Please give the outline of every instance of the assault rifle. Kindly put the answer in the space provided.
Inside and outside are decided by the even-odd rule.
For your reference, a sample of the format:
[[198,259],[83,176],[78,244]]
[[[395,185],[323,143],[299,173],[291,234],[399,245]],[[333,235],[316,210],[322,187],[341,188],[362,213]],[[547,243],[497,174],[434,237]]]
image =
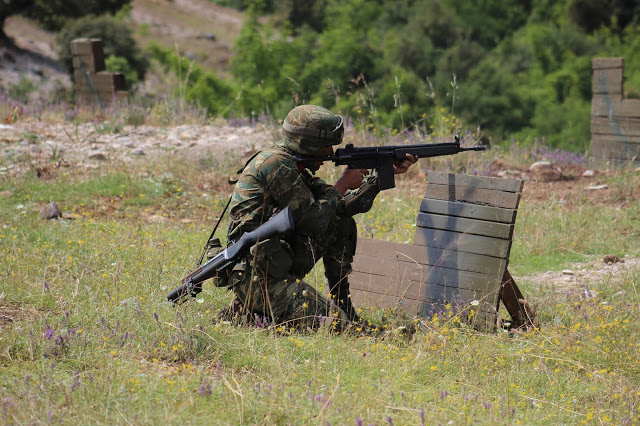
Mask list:
[[295,157],[299,163],[306,163],[332,161],[337,165],[346,165],[350,168],[359,169],[376,169],[378,173],[378,189],[383,190],[395,187],[393,167],[394,162],[406,159],[406,153],[422,158],[451,155],[466,151],[483,151],[488,148],[484,145],[469,147],[460,147],[460,137],[456,134],[454,142],[387,146],[356,147],[352,144],[347,144],[345,148],[340,148],[335,151],[334,155],[325,157]]
[[293,215],[289,206],[272,217],[263,224],[254,230],[243,234],[239,240],[230,244],[221,252],[212,258],[207,262],[184,277],[181,285],[169,293],[167,297],[168,301],[176,304],[189,295],[195,297],[202,289],[201,283],[206,280],[215,276],[217,272],[221,271],[228,267],[246,250],[258,242],[289,231],[294,230],[294,222]]

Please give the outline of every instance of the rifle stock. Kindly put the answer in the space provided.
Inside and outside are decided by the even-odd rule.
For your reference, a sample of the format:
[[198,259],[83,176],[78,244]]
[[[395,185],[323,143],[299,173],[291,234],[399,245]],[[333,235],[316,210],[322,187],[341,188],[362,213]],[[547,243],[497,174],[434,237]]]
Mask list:
[[230,244],[221,252],[204,264],[188,274],[182,280],[182,284],[167,295],[168,302],[176,303],[190,295],[194,297],[201,291],[201,283],[206,280],[215,276],[217,272],[224,270],[240,257],[242,253],[258,242],[287,232],[295,228],[293,214],[288,206],[260,226],[254,230],[246,233],[236,242]]

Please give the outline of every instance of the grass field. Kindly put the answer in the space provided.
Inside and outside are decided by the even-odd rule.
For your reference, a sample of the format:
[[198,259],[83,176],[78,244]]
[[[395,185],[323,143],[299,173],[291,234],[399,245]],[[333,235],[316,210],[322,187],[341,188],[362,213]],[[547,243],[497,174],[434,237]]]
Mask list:
[[[387,332],[381,337],[292,332],[281,327],[245,327],[217,321],[216,314],[230,299],[230,293],[207,285],[200,297],[176,308],[165,302],[166,295],[194,263],[230,191],[222,182],[236,164],[206,174],[216,192],[202,190],[202,177],[171,157],[158,157],[139,167],[116,163],[93,171],[51,167],[47,180],[32,173],[0,174],[0,424],[456,424],[640,424],[640,270],[630,270],[614,282],[605,279],[582,291],[562,292],[551,282],[519,282],[524,294],[537,306],[541,329],[526,334],[480,333],[464,325],[457,316],[415,320],[417,332],[409,339],[396,327],[397,319],[386,315]],[[522,198],[509,268],[515,277],[567,268],[573,262],[599,259],[606,254],[640,256],[640,207],[634,193],[640,182],[640,174],[631,168],[607,174],[610,198],[596,201],[577,191],[549,195],[545,201]],[[372,211],[357,218],[361,234],[394,241],[410,242],[425,178],[418,168],[393,190],[382,193]],[[47,222],[39,217],[40,208],[53,199],[64,211],[66,219]],[[429,168],[465,171],[484,166],[460,158],[457,163],[429,162]],[[365,310],[366,318],[380,324],[383,313]],[[309,283],[322,287],[322,274],[312,270]],[[337,170],[327,167],[326,178],[335,179]]]

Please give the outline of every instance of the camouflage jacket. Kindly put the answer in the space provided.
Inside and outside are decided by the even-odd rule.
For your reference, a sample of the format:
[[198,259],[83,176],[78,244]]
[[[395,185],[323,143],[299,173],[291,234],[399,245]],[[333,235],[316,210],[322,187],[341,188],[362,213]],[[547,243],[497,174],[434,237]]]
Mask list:
[[342,199],[340,193],[321,179],[313,176],[306,170],[300,170],[292,152],[281,141],[259,153],[247,164],[237,182],[230,206],[230,223],[228,233],[229,240],[237,240],[244,233],[252,230],[271,217],[276,212],[288,206],[293,212],[297,234],[313,236],[324,233],[331,218],[335,216]]

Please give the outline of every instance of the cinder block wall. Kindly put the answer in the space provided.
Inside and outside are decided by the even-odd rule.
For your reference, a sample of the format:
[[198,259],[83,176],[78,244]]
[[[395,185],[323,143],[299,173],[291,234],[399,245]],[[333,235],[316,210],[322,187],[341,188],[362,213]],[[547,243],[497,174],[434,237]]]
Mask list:
[[640,167],[640,99],[624,99],[623,84],[623,76],[624,62],[623,58],[594,58],[592,62],[593,74],[592,87],[591,136],[591,153],[593,157],[609,161],[614,165],[623,165],[631,161]]
[[74,79],[78,101],[88,103],[97,103],[105,105],[115,100],[127,100],[129,95],[126,89],[126,84],[124,74],[105,71],[105,61],[102,40],[93,38],[81,38],[71,41],[71,48],[74,71]]

